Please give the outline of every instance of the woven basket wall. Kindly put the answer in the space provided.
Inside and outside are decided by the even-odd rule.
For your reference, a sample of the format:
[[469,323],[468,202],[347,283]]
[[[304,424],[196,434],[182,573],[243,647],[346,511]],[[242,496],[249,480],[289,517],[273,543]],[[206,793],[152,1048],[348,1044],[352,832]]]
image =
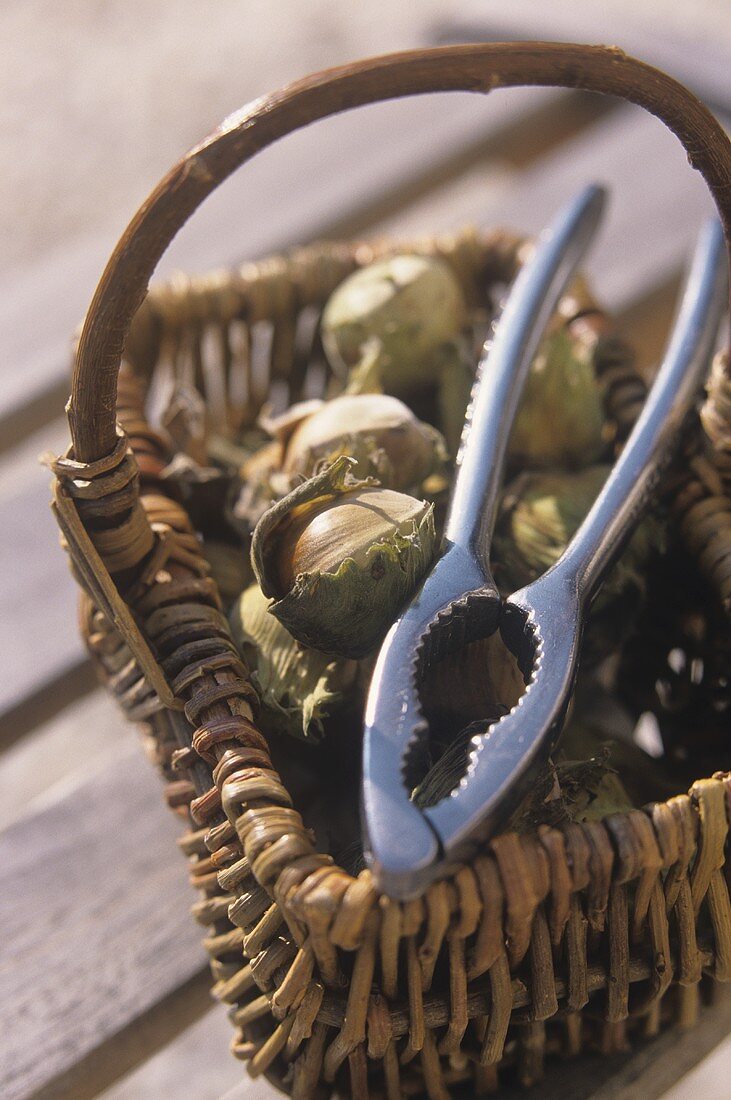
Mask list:
[[[231,272],[187,280],[154,289],[140,306],[150,272],[176,228],[235,165],[284,132],[342,106],[408,91],[521,82],[567,84],[632,96],[632,62],[597,48],[520,46],[423,51],[312,78],[234,120],[181,162],[143,207],[109,263],[81,334],[70,414],[75,446],[57,463],[56,511],[82,588],[82,632],[104,680],[132,720],[140,723],[150,755],[163,771],[169,805],[192,823],[181,843],[201,898],[193,910],[206,932],[216,997],[231,1006],[235,1054],[300,1098],[328,1095],[334,1089],[355,1096],[449,1095],[450,1086],[466,1082],[472,1095],[495,1088],[499,1066],[528,1085],[541,1075],[545,1054],[622,1050],[631,1032],[650,1035],[671,1021],[689,1025],[696,1016],[702,979],[731,979],[731,922],[727,854],[731,781],[725,773],[695,782],[689,794],[601,821],[496,837],[474,860],[412,902],[400,903],[379,895],[367,870],[354,878],[319,850],[272,764],[268,745],[257,727],[257,697],[229,633],[219,592],[190,516],[162,473],[175,455],[170,436],[149,426],[145,401],[162,377],[181,377],[202,395],[210,422],[225,436],[251,424],[270,395],[293,403],[327,381],[309,365],[318,313],[331,292],[353,268],[397,247],[438,254],[454,267],[472,304],[482,301],[489,287],[510,281],[520,263],[521,240],[506,233],[464,234],[416,242],[324,243]],[[673,489],[675,521],[715,596],[710,619],[731,599],[731,503],[728,496],[731,381],[725,356],[719,356],[704,413],[707,439],[688,437],[693,461]],[[610,342],[605,365],[610,411],[622,436],[640,407],[644,389],[631,370],[612,361]],[[712,164],[704,170],[712,188],[721,188]],[[122,338],[127,344],[114,403]],[[731,162],[724,146],[720,176]]]

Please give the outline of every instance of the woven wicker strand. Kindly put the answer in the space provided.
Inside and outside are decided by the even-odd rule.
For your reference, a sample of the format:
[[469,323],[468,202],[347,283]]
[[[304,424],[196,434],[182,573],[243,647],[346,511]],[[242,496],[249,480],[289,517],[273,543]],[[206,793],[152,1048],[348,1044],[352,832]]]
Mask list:
[[[444,882],[428,893],[423,910],[408,917],[397,903],[382,904],[376,955],[365,960],[360,973],[378,973],[381,987],[379,1020],[391,1036],[382,1056],[406,1035],[411,1035],[407,1065],[423,1050],[427,1032],[448,1030],[434,1050],[452,1058],[477,1027],[482,1053],[473,1068],[500,1062],[511,1016],[526,1010],[540,1022],[569,1006],[575,1015],[607,980],[600,967],[590,968],[579,893],[588,887],[588,857],[577,856],[577,844],[593,855],[595,889],[585,906],[596,932],[606,932],[607,914],[627,913],[626,882],[616,882],[612,899],[609,889],[614,864],[611,837],[624,837],[621,817],[608,835],[603,827],[576,828],[569,837],[554,829],[542,829],[538,851],[527,864],[519,838],[501,838],[494,849],[498,860],[483,857],[456,878],[454,891]],[[252,874],[252,865],[211,788],[216,745],[242,735],[241,715],[226,714],[197,728],[191,737],[194,750],[179,745],[164,711],[152,715],[159,734],[150,743],[167,779],[170,805],[185,812],[194,802],[197,819],[221,822],[195,832],[193,882],[206,890],[206,899],[195,908],[196,918],[212,925],[205,944],[212,958],[217,995],[235,1004],[233,1018],[237,1027],[309,1014],[315,1002],[331,1036],[348,1013],[343,993],[323,997],[326,986],[338,990],[343,974],[337,951],[359,948],[364,910],[353,903],[356,924],[343,905],[337,928],[333,922],[332,898],[346,898],[351,880],[307,846],[303,855],[282,872],[274,892],[276,905]],[[635,908],[633,939],[640,943],[649,928],[655,964],[630,957],[629,940],[610,940],[612,1004],[599,1046],[608,1051],[622,1041],[616,1028],[628,1011],[630,982],[649,986],[640,1010],[649,1016],[671,981],[668,911],[659,876],[665,870],[676,900],[680,893],[674,832],[653,832],[646,814],[634,815],[634,830],[649,827],[635,843],[636,861],[624,870],[628,883],[646,867]],[[195,675],[200,667],[188,647],[206,641],[209,660],[220,651],[222,638],[189,640],[190,632],[222,630],[217,600],[203,560],[190,577],[150,588],[138,608],[153,618],[148,630],[167,653],[166,642],[177,647],[163,662],[172,674]],[[140,452],[144,508],[159,530],[166,525],[181,534],[191,532],[182,508],[160,495],[162,466],[169,458],[169,445],[143,420],[144,381],[126,368],[121,375],[119,417]],[[329,1055],[328,1073],[331,1078],[363,1043],[378,1051],[369,1033],[370,1007],[363,1023],[350,1014],[351,1028]],[[693,920],[681,934],[682,973],[700,980],[703,959],[695,942]],[[270,828],[303,830],[297,814],[283,805],[283,817],[250,815],[266,845]],[[447,953],[451,976],[449,998],[427,1000],[438,956]],[[539,1070],[541,1044],[550,1041],[550,1031],[533,1033],[529,1054],[523,1050],[522,1079],[534,1079]],[[142,717],[130,670],[110,685],[131,716]],[[517,969],[529,951],[532,986],[510,983],[510,965]],[[160,634],[154,616],[180,603],[183,620],[178,630],[164,618]],[[297,1052],[306,1039],[304,1023],[288,1033],[283,1056]],[[250,1059],[258,1047],[242,1033],[235,1041],[235,1052]],[[405,974],[399,973],[404,931],[415,952]],[[498,1018],[485,1007],[493,986],[505,1009]],[[247,747],[262,752],[265,742],[249,722]],[[399,1003],[399,989],[411,990],[411,1004],[419,1016],[412,1034],[409,1001]],[[553,972],[555,952],[568,958],[567,978]],[[229,960],[242,948],[255,965],[242,968]],[[642,387],[625,365],[626,391],[638,393]],[[274,1043],[254,1062],[254,1071],[264,1071]],[[360,896],[376,901],[368,877],[363,875]],[[294,920],[295,888],[309,887]],[[180,772],[198,766],[198,783],[180,779]],[[96,655],[101,652],[98,613],[97,632],[89,638]],[[250,772],[249,781],[265,782],[271,795],[271,779]],[[109,672],[129,664],[116,657]],[[663,807],[655,807],[653,820],[663,820]],[[508,932],[509,955],[505,953],[503,926]],[[480,1001],[479,981],[488,983]],[[268,875],[260,861],[256,876]],[[530,885],[536,869],[541,882]],[[185,328],[178,313],[176,331]]]
[[[375,99],[442,88],[481,90],[518,83],[563,84],[623,95],[655,112],[677,133],[711,187],[728,233],[731,222],[731,146],[711,115],[674,81],[612,49],[520,44],[455,48],[398,55],[312,78],[235,118],[180,163],[142,208],[111,260],[88,313],[79,344],[70,413],[74,451],[55,465],[105,566],[140,623],[184,713],[162,708],[143,677],[140,662],[101,613],[85,602],[84,633],[108,684],[133,718],[143,721],[148,744],[168,783],[168,801],[196,826],[182,844],[203,897],[195,912],[206,927],[217,996],[232,1005],[236,1053],[300,1098],[314,1097],[324,1082],[363,1098],[369,1094],[448,1096],[451,1085],[470,1080],[477,1090],[496,1086],[495,1065],[512,1061],[526,1085],[539,1077],[546,1054],[590,1045],[607,1053],[624,1047],[628,1029],[652,1034],[666,1018],[693,1023],[702,974],[731,978],[731,909],[724,871],[730,783],[726,774],[696,783],[688,796],[595,823],[496,838],[474,862],[404,905],[379,896],[367,871],[355,879],[318,851],[273,767],[256,723],[256,699],[223,618],[216,586],[184,507],[169,498],[163,471],[171,456],[170,439],[148,427],[142,410],[146,383],[162,358],[185,360],[187,373],[201,384],[204,333],[214,334],[220,361],[232,384],[227,416],[233,430],[254,419],[266,394],[234,336],[249,342],[258,321],[274,322],[270,378],[288,377],[293,401],[303,381],[292,348],[298,316],[318,307],[347,272],[390,246],[316,246],[236,273],[191,280],[148,296],[129,335],[116,412],[126,436],[115,425],[116,377],[123,341],[158,257],[194,208],[236,165],[277,137],[317,117]],[[510,279],[521,256],[518,237],[465,235],[419,245],[454,262],[467,289]],[[709,480],[694,477],[676,507],[708,574],[726,584],[729,535],[723,528],[720,545],[697,511],[710,495]],[[620,442],[637,413],[642,389],[608,342],[605,380]],[[710,436],[708,469],[723,471],[726,367],[719,358],[703,421]]]

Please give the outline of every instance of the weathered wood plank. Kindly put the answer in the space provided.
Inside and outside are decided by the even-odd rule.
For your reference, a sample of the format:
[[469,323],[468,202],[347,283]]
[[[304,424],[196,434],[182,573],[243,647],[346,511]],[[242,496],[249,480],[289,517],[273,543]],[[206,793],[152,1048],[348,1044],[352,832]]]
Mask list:
[[3,795],[0,805],[0,832],[22,817],[39,811],[61,798],[78,783],[80,778],[86,779],[104,767],[122,750],[140,747],[136,730],[125,718],[116,704],[105,690],[98,688],[85,697],[63,709],[51,720],[39,725],[29,737],[21,738],[4,752],[0,761]]
[[710,1096],[721,1097],[728,1085],[731,1062],[731,1038],[727,1035],[731,1027],[731,1021],[726,1021],[725,1027],[722,1031],[719,1023],[718,1045],[664,1094],[662,1100],[694,1100],[699,1096]]
[[136,745],[120,751],[115,763],[67,792],[61,799],[10,827],[0,838],[0,1004],[12,1007],[13,1025],[0,1034],[0,1095],[9,1100],[40,1092],[108,1038],[115,1035],[206,966],[199,933],[188,911],[193,896],[185,880],[184,863],[175,850],[176,825],[161,801],[159,781]]
[[179,1035],[203,1017],[211,1010],[210,987],[210,973],[205,968],[144,1011],[133,1017],[127,1025],[107,1038],[100,1037],[100,1042],[50,1082],[44,1084],[26,1100],[95,1100],[103,1090],[122,1080],[177,1039]]
[[[156,780],[135,748],[111,768],[0,837],[2,920],[5,935],[0,966],[0,996],[15,1007],[15,1026],[0,1039],[0,1094],[9,1098],[33,1095],[87,1096],[86,1080],[68,1073],[106,1042],[111,1058],[104,1071],[109,1075],[135,1058],[128,1048],[116,1054],[110,1040],[199,970],[203,959],[187,909],[190,898],[173,844],[174,826],[160,805]],[[574,1100],[628,1100],[640,1094],[651,1100],[706,1053],[731,1026],[731,1004],[726,997],[705,1014],[700,1028],[681,1039],[671,1033],[627,1059],[605,1065],[597,1059],[554,1068],[540,1095]],[[111,1097],[174,1095],[192,1100],[208,1095],[206,1081],[220,1091],[230,1085],[229,1069],[242,1070],[216,1053],[228,1024],[220,1013],[195,1026],[109,1091]],[[245,1080],[226,1099],[248,1100],[268,1094]],[[185,1059],[202,1075],[186,1093]],[[39,1056],[35,1039],[44,1035],[43,1056]],[[23,855],[34,852],[30,876]]]
[[279,1095],[266,1082],[258,1081],[245,1080],[234,1085],[223,1094],[219,1094],[219,1100],[263,1100],[272,1100],[273,1097]]
[[[708,1055],[731,1030],[731,990],[722,987],[718,992],[712,1005],[702,1008],[698,1025],[685,1033],[671,1028],[640,1049],[612,1074],[597,1074],[595,1093],[589,1094],[592,1100],[634,1100],[638,1097],[648,1100],[672,1100],[666,1094],[679,1079]],[[725,1078],[717,1082],[719,1098],[728,1094],[728,1069]],[[583,1100],[581,1092],[575,1094],[563,1089],[560,1100]],[[685,1100],[697,1094],[685,1092]]]
[[0,469],[0,515],[8,536],[0,546],[0,618],[5,628],[0,635],[0,662],[6,672],[0,685],[0,715],[12,710],[46,683],[66,676],[85,658],[76,626],[76,591],[59,545],[58,530],[50,511],[50,473],[39,466],[37,459],[42,450],[58,451],[67,445],[65,424],[60,420],[53,425],[35,434],[3,459]]
[[[155,779],[135,748],[129,757],[123,756],[116,781],[106,770],[77,793],[10,830],[0,843],[6,843],[2,900],[14,903],[14,920],[4,924],[17,934],[6,943],[19,963],[7,989],[23,1018],[31,1023],[20,1051],[16,1047],[4,1061],[18,1080],[38,1071],[38,1057],[29,1035],[44,1033],[44,1053],[55,1078],[71,1065],[155,1001],[158,991],[175,988],[202,963],[194,927],[187,914],[189,895],[184,886],[184,871],[171,843],[174,827],[161,807]],[[176,929],[164,942],[156,940],[154,960],[164,975],[147,965],[142,943],[126,944],[125,929],[143,927],[146,907],[159,902],[166,906],[159,919]],[[66,899],[70,892],[65,878],[56,873],[59,866],[81,888],[94,883],[94,892],[80,898],[73,929],[63,925],[65,906],[36,920],[31,934],[23,929],[24,918],[49,897]],[[37,851],[27,898],[19,902],[20,883],[29,875],[17,852]],[[128,982],[121,982],[121,997],[117,996],[115,963],[128,965]],[[115,988],[116,1015],[104,1016],[110,999],[104,985]],[[48,1042],[58,1034],[56,1014],[62,1016],[61,1036],[48,1056]],[[456,195],[467,195],[476,211],[477,186]],[[70,853],[85,853],[85,867],[80,868]],[[432,230],[440,221],[434,209],[426,226]],[[115,867],[117,883],[108,882],[109,866]],[[540,180],[535,179],[532,199],[540,193]],[[633,213],[641,226],[643,207]],[[103,821],[105,841],[96,837]],[[161,960],[173,940],[176,949]],[[188,952],[195,952],[196,963],[191,967]],[[80,980],[71,981],[77,966]],[[454,220],[464,222],[462,210]],[[154,935],[163,935],[156,923]],[[39,945],[51,955],[44,958]],[[140,993],[132,990],[138,980]]]
[[101,1093],[100,1100],[158,1100],[172,1096],[179,1100],[215,1100],[231,1088],[240,1087],[247,1100],[272,1100],[274,1093],[270,1085],[264,1080],[250,1080],[243,1065],[230,1056],[231,1026],[222,1007],[217,1006],[184,1030],[163,1048],[135,1070]]

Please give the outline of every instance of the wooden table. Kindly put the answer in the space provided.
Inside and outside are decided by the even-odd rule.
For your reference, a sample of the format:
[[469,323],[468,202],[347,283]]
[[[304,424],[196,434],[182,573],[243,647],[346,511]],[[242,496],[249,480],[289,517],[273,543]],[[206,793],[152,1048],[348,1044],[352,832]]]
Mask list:
[[[249,1080],[228,1053],[229,1029],[223,1008],[209,1004],[205,957],[188,909],[193,899],[175,843],[176,825],[161,803],[159,782],[127,725],[95,683],[74,628],[75,594],[47,507],[49,479],[33,463],[39,450],[61,451],[67,439],[61,400],[67,391],[68,312],[100,262],[99,248],[88,242],[74,255],[51,257],[38,276],[53,293],[53,308],[38,312],[38,280],[3,303],[15,328],[15,371],[0,399],[3,453],[0,468],[0,524],[13,535],[2,549],[0,608],[5,629],[1,644],[0,731],[2,790],[0,806],[0,994],[5,1023],[0,1040],[0,1095],[7,1100],[29,1097],[166,1098],[266,1097],[270,1086]],[[584,95],[530,91],[489,97],[442,96],[374,108],[333,120],[272,150],[229,183],[205,209],[165,265],[195,270],[234,263],[316,237],[426,231],[472,223],[537,231],[564,199],[587,181],[601,181],[613,192],[610,216],[588,268],[599,298],[617,314],[646,366],[658,359],[684,260],[710,204],[700,180],[689,169],[680,148],[656,121],[630,108]],[[665,1035],[628,1057],[555,1068],[540,1096],[611,1098],[660,1097],[731,1029],[731,1000],[722,997],[693,1033]]]

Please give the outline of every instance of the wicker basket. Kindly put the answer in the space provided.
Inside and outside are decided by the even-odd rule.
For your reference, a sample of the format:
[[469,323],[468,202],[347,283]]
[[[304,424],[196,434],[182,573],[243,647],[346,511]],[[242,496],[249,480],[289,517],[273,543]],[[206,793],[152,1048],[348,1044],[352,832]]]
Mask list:
[[[172,457],[170,438],[148,426],[143,405],[150,381],[161,369],[184,369],[204,394],[224,388],[228,400],[209,412],[233,431],[254,420],[272,385],[286,386],[290,402],[299,399],[308,380],[297,333],[347,273],[395,244],[324,243],[244,268],[154,289],[145,299],[148,279],[170,239],[204,198],[237,166],[278,137],[332,112],[397,95],[452,89],[479,91],[524,83],[578,87],[623,96],[657,113],[680,137],[715,196],[728,233],[731,215],[731,146],[711,115],[674,81],[614,50],[597,47],[516,44],[458,47],[394,55],[311,77],[237,114],[179,163],[144,204],[117,247],[94,296],[78,346],[69,416],[74,446],[57,463],[54,507],[82,589],[82,630],[103,678],[132,720],[142,723],[151,755],[164,772],[168,802],[194,825],[181,842],[201,897],[194,914],[206,928],[216,997],[231,1006],[235,1054],[299,1098],[330,1094],[443,1097],[461,1081],[476,1095],[496,1086],[498,1065],[516,1066],[522,1083],[538,1079],[546,1052],[573,1053],[588,1045],[608,1053],[623,1047],[630,1029],[648,1036],[670,1021],[694,1021],[702,976],[731,979],[731,920],[726,857],[731,781],[725,774],[696,782],[688,794],[595,823],[496,837],[473,861],[414,901],[401,904],[377,893],[368,871],[354,878],[315,846],[276,771],[256,722],[257,698],[229,634],[216,585],[190,518],[161,475]],[[729,499],[731,378],[725,357],[718,358],[703,417],[708,438],[689,440],[697,456],[674,488],[674,517],[718,600],[710,615],[731,600],[731,503]],[[509,282],[520,262],[520,239],[498,232],[481,237],[471,232],[407,245],[443,256],[454,268],[473,301],[492,283]],[[606,361],[616,417],[628,427],[644,393],[632,372]],[[264,369],[253,370],[250,350],[261,322],[271,335]]]

